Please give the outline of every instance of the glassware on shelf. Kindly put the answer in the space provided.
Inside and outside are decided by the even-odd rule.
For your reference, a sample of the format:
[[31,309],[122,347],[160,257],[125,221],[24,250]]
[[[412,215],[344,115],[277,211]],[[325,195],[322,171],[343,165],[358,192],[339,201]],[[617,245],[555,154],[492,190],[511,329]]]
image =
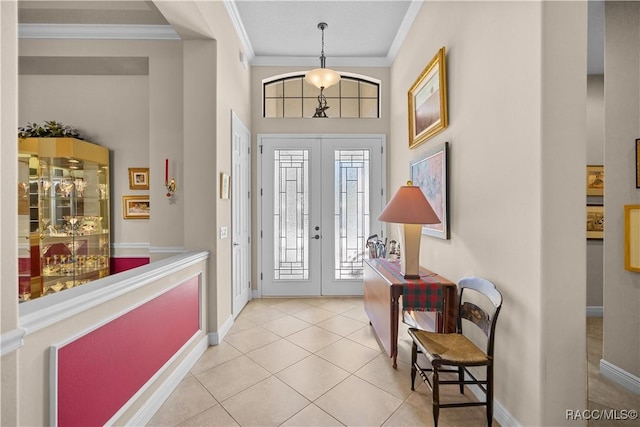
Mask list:
[[29,192],[29,184],[26,182],[18,182],[18,193],[19,197],[24,198],[26,198],[28,196]]
[[62,290],[65,286],[64,282],[59,281],[49,287],[56,293]]
[[49,218],[41,218],[40,223],[40,231],[43,235],[48,230],[51,222],[51,219]]
[[107,189],[108,188],[106,184],[99,184],[98,189],[99,187],[100,199],[106,199],[108,198]]
[[109,199],[109,149],[88,142],[69,138],[18,138],[17,178],[18,192],[18,230],[19,270],[22,264],[35,267],[30,269],[22,268],[18,277],[18,299],[24,302],[30,289],[30,299],[59,292],[108,275],[110,250],[109,227],[110,206]]
[[62,196],[65,197],[69,197],[71,194],[73,190],[74,186],[73,182],[72,182],[68,180],[63,180],[65,181],[61,181],[57,184]]
[[46,178],[42,178],[40,181],[40,188],[43,195],[47,195],[48,192],[51,187],[52,184],[50,180]]
[[78,178],[74,180],[74,184],[79,197],[84,197],[84,192],[88,184],[87,182],[80,178]]

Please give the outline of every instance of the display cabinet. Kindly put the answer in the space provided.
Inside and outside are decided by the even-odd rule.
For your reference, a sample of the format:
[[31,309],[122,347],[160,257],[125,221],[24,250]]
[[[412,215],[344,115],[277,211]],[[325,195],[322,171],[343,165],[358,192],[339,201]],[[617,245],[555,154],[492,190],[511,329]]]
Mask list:
[[18,140],[18,198],[19,300],[24,301],[62,291],[108,275],[110,262],[109,154],[108,148],[74,138],[27,138]]

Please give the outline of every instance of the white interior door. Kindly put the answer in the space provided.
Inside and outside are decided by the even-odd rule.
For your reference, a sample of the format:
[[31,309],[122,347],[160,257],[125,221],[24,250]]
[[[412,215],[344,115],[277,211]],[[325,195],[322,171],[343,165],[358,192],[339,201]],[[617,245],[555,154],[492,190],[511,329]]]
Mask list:
[[233,313],[234,319],[250,299],[251,285],[251,201],[250,132],[237,116],[232,111],[232,164],[231,185],[232,219],[232,271],[233,301]]
[[367,238],[372,234],[378,234],[382,239],[382,226],[376,219],[383,206],[385,174],[383,158],[384,136],[275,136],[261,135],[259,139],[261,163],[261,291],[264,296],[339,295],[362,295],[363,261],[367,255],[365,248]]

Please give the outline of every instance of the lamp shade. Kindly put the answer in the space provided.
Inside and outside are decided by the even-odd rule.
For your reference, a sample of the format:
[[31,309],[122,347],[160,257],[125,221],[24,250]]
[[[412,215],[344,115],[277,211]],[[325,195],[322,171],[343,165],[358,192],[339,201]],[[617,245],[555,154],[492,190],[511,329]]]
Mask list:
[[305,77],[305,81],[320,89],[321,88],[327,88],[336,84],[341,78],[340,74],[333,70],[328,68],[316,68],[306,73]]
[[378,217],[378,220],[392,223],[411,224],[439,224],[441,221],[425,197],[422,191],[419,187],[412,186],[411,181],[409,181],[406,186],[401,186],[397,191]]

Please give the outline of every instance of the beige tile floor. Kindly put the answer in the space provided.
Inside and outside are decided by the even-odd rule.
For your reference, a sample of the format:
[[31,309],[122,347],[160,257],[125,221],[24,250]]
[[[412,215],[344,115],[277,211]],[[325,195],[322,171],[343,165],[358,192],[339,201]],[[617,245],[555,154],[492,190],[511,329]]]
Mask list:
[[[432,426],[431,391],[417,378],[415,391],[410,391],[410,341],[405,331],[400,330],[398,369],[393,369],[390,361],[378,343],[363,308],[362,298],[310,298],[306,299],[253,299],[237,318],[232,329],[220,345],[210,347],[150,421],[149,426]],[[594,397],[590,404],[605,407],[631,407],[638,397],[628,392],[630,401],[621,404],[616,399],[624,390],[607,391],[609,384],[594,370],[592,357],[600,358],[590,350],[589,373],[597,379],[589,382],[589,391]],[[481,426],[486,424],[484,407],[441,410],[439,426],[447,427]],[[589,323],[590,344],[598,348],[597,326]],[[444,399],[448,396],[457,399],[461,397],[454,387],[444,387]],[[475,399],[469,391],[464,398]],[[591,424],[600,427],[608,424]]]

